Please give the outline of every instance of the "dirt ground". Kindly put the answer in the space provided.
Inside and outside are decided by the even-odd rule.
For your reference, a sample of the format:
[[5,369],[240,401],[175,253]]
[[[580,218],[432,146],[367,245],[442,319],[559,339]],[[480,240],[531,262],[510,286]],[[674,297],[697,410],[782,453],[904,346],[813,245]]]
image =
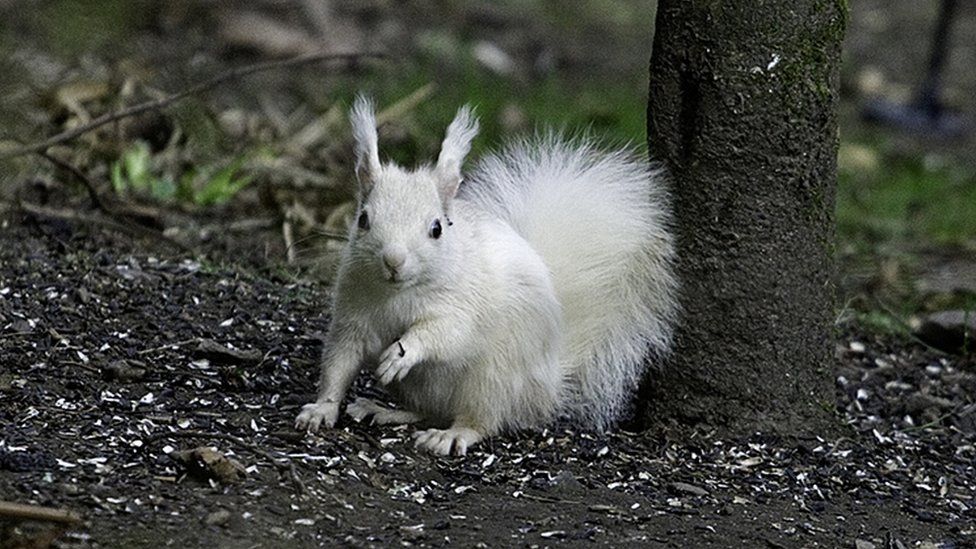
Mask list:
[[[578,433],[562,427],[491,439],[465,458],[436,458],[413,450],[409,429],[356,424],[345,417],[337,429],[306,438],[291,428],[297,408],[312,396],[321,333],[327,324],[327,287],[268,270],[256,270],[218,261],[203,263],[147,243],[71,223],[7,213],[0,234],[0,499],[74,510],[84,519],[55,542],[59,547],[274,547],[424,545],[544,546],[587,543],[618,546],[729,547],[960,547],[976,545],[976,414],[970,396],[976,392],[976,365],[971,358],[952,358],[914,343],[873,338],[847,326],[837,342],[837,417],[849,435],[836,439],[717,439],[710,433]],[[210,447],[238,463],[241,469],[179,465],[175,455],[200,446]],[[47,533],[44,524],[5,524],[5,544],[17,548]],[[377,396],[364,375],[354,393]]]

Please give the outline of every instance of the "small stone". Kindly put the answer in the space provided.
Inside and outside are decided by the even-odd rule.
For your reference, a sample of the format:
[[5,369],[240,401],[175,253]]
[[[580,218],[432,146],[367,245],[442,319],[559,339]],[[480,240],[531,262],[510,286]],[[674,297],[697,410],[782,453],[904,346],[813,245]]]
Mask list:
[[865,540],[857,539],[855,542],[855,549],[874,549],[876,548],[875,544]]
[[146,369],[131,365],[126,360],[116,360],[111,362],[102,369],[102,375],[104,379],[112,381],[113,380],[125,382],[137,381],[143,379],[147,373]]
[[502,48],[495,44],[487,41],[480,41],[473,46],[472,53],[474,58],[482,65],[494,73],[504,76],[511,74],[515,68],[515,64],[511,57]]
[[499,116],[500,123],[507,131],[516,131],[524,129],[527,125],[528,121],[525,113],[517,104],[511,103],[503,108]]
[[221,129],[230,137],[236,139],[241,139],[247,135],[249,127],[249,120],[246,112],[239,109],[232,109],[221,112],[218,116],[218,123]]
[[205,519],[205,524],[212,526],[225,526],[231,517],[231,513],[226,510],[218,510],[209,514]]
[[10,333],[14,333],[27,334],[33,332],[34,327],[31,323],[26,320],[22,319],[15,319],[10,325]]
[[882,94],[886,86],[886,79],[884,74],[878,67],[872,66],[866,66],[856,75],[856,85],[858,90],[861,94],[870,96]]
[[916,288],[921,294],[951,295],[976,293],[976,266],[970,256],[962,254],[944,263],[940,261],[924,269],[916,279]]
[[682,482],[671,482],[668,486],[674,493],[683,493],[701,497],[706,496],[710,493],[703,488],[690,484]]
[[871,147],[853,144],[843,144],[838,151],[838,164],[842,166],[842,169],[861,172],[872,172],[877,170],[880,164],[877,150]]
[[927,344],[948,353],[961,354],[976,352],[976,311],[950,310],[931,314],[924,318],[914,333]]
[[80,303],[86,305],[90,303],[92,299],[91,293],[83,287],[79,287],[75,292],[78,300]]
[[417,525],[400,526],[400,534],[408,541],[418,541],[426,538],[425,528],[425,524],[415,524]]

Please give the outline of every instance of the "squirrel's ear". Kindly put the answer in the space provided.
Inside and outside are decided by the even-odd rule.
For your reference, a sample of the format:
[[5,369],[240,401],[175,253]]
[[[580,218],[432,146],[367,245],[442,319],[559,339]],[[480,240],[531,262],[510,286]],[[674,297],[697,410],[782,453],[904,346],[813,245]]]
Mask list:
[[436,169],[441,197],[445,204],[455,196],[461,181],[461,167],[474,139],[478,132],[479,124],[471,108],[466,105],[461,107],[447,130],[437,162]]
[[378,136],[373,101],[360,93],[356,99],[350,114],[350,121],[355,144],[355,153],[356,159],[355,170],[363,195],[367,194],[373,183],[373,179],[380,170],[380,163],[378,153]]

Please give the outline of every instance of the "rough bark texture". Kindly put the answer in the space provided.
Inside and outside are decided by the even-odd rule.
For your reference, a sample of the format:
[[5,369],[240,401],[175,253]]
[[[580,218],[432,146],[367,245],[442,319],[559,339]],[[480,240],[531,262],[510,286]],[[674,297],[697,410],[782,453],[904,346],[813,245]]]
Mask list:
[[672,170],[684,312],[671,364],[655,373],[642,389],[642,418],[651,424],[667,421],[715,426],[725,431],[745,433],[758,430],[777,433],[818,431],[830,422],[833,300],[832,273],[833,220],[837,138],[836,113],[839,57],[847,6],[840,0],[799,0],[775,2],[660,0],[651,69],[648,125],[651,154]]

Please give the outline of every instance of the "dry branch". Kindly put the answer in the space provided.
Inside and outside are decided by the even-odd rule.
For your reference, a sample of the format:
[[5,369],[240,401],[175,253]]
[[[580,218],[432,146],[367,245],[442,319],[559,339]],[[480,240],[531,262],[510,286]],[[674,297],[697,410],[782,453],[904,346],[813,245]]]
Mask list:
[[4,501],[0,501],[0,517],[10,519],[52,522],[66,524],[75,524],[81,522],[81,517],[77,514],[71,511],[63,509],[30,505]]
[[399,118],[416,108],[432,95],[436,91],[436,87],[434,83],[427,83],[388,107],[377,113],[376,118],[377,125],[381,126]]
[[43,150],[35,152],[56,166],[70,173],[83,184],[86,188],[93,206],[102,212],[110,215],[114,213],[101,198],[94,182],[77,167]]
[[27,145],[7,151],[0,152],[0,159],[3,159],[46,150],[52,146],[66,142],[92,130],[118,120],[148,111],[160,109],[188,97],[211,89],[227,81],[239,78],[253,73],[302,65],[315,62],[344,60],[351,61],[367,58],[384,58],[384,54],[376,52],[365,52],[361,53],[316,53],[298,56],[286,59],[262,62],[236,68],[203,81],[177,93],[155,100],[145,102],[116,111],[104,114],[83,125],[62,132],[42,141]]

